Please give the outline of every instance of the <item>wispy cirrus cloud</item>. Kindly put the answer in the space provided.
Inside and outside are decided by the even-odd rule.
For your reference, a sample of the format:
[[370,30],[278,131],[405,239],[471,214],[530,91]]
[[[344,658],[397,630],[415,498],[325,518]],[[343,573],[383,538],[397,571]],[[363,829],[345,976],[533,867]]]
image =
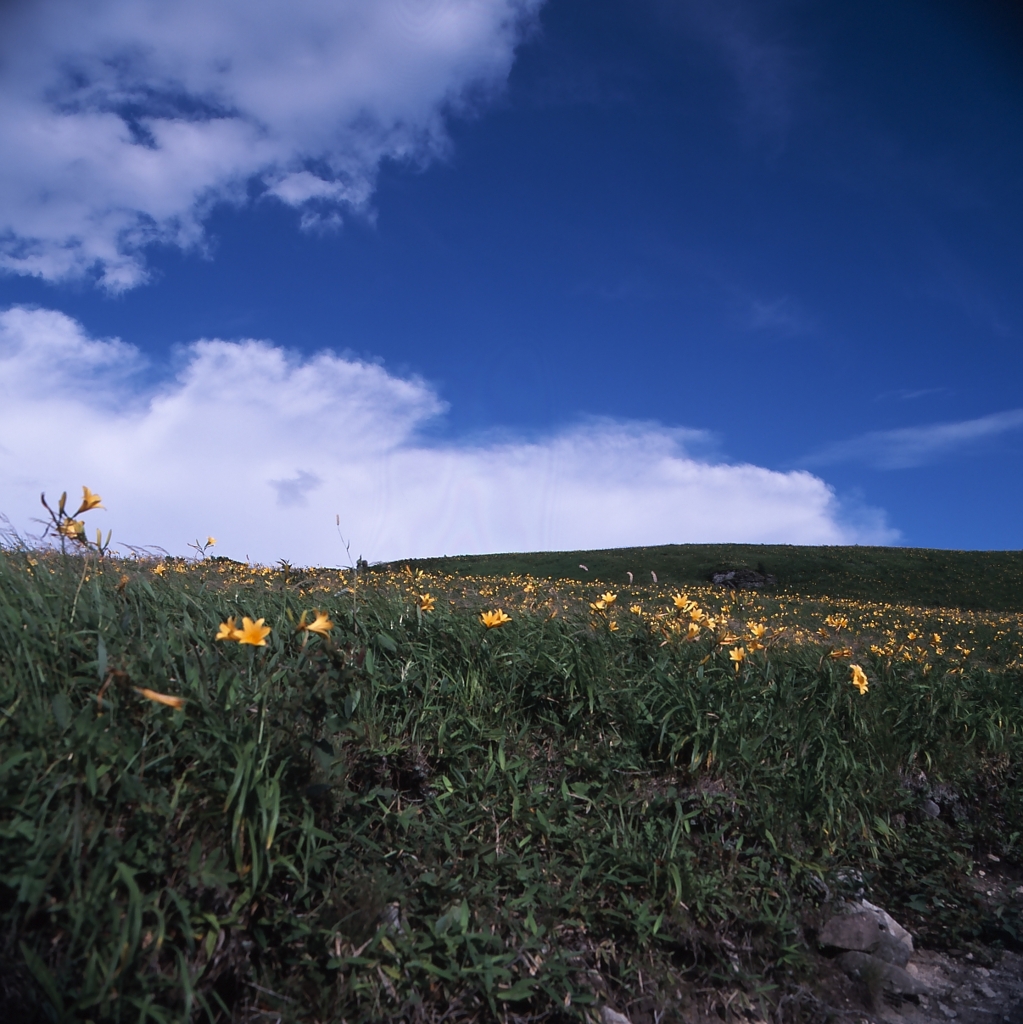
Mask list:
[[846,462],[859,462],[884,470],[912,468],[937,461],[946,456],[1002,434],[1023,428],[1023,409],[1015,409],[968,420],[872,432],[826,446],[802,460],[804,466],[821,466]]
[[923,388],[902,388],[881,393],[875,396],[873,400],[879,402],[895,400],[900,401],[915,401],[927,397],[950,393],[950,389],[946,387],[925,387]]
[[787,296],[771,300],[752,299],[738,321],[747,330],[777,334],[790,337],[809,335],[815,331],[816,325],[812,317],[807,314],[796,301]]
[[674,17],[680,17],[717,52],[733,78],[744,108],[743,123],[755,138],[772,141],[776,145],[781,145],[793,119],[793,97],[799,78],[796,48],[784,32],[772,24],[776,12],[770,4],[754,3],[749,0],[686,0],[662,5]]
[[335,564],[343,558],[334,528],[337,513],[355,551],[373,559],[451,553],[592,548],[689,541],[885,543],[897,537],[877,510],[844,509],[824,480],[806,471],[786,472],[695,457],[686,447],[698,433],[646,423],[595,421],[532,440],[514,439],[439,444],[426,442],[420,429],[444,412],[445,404],[426,383],[389,374],[383,367],[323,351],[304,358],[265,341],[200,340],[183,350],[175,373],[148,366],[135,348],[121,341],[91,338],[79,324],[60,312],[15,307],[0,313],[0,507],[22,531],[31,531],[40,493],[87,483],[105,498],[104,523],[121,543],[152,544],[185,555],[187,542],[213,533],[223,554],[272,562]]
[[213,204],[269,197],[300,210],[306,228],[337,225],[341,211],[365,210],[373,192],[377,168],[384,158],[424,163],[445,152],[445,115],[466,110],[505,81],[518,42],[543,0],[167,0],[22,0],[11,0],[0,9],[0,269],[53,281],[92,274],[111,292],[133,287],[146,280],[145,248],[153,242],[186,247],[202,245],[204,220]]

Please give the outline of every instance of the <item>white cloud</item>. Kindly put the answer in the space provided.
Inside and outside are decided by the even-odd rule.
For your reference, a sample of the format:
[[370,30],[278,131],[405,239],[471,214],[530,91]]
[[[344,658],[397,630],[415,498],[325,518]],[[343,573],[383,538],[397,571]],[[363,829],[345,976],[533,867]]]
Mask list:
[[337,513],[354,551],[371,559],[508,550],[574,549],[690,541],[790,542],[819,544],[892,541],[895,535],[876,517],[859,515],[859,526],[843,524],[841,509],[828,485],[806,471],[781,473],[750,465],[713,464],[688,456],[683,446],[692,433],[647,424],[595,422],[541,440],[467,444],[428,444],[419,429],[445,409],[429,386],[326,351],[303,359],[263,341],[198,341],[183,352],[179,371],[147,386],[143,378],[155,374],[133,347],[117,340],[96,340],[62,313],[16,307],[0,313],[0,507],[23,532],[39,512],[38,495],[88,485],[103,495],[108,512],[92,514],[123,543],[159,545],[174,553],[186,553],[186,543],[213,533],[223,554],[269,562],[285,557],[294,563],[337,564],[345,559],[334,527]]
[[215,201],[240,203],[261,192],[298,208],[311,202],[336,208],[330,213],[304,211],[306,227],[337,223],[337,208],[363,209],[371,197],[377,166],[386,158],[421,162],[444,152],[444,116],[505,81],[518,39],[543,0],[184,0],[13,0],[0,9],[0,269],[56,280],[96,273],[105,287],[116,292],[145,281],[144,248],[155,241],[185,247],[201,244],[203,218]]
[[[827,446],[804,460],[806,465],[825,465],[843,462],[861,462],[885,470],[911,468],[930,463],[983,440],[1023,427],[1023,409],[1015,409],[968,420],[873,432]],[[909,393],[910,398],[931,392]]]

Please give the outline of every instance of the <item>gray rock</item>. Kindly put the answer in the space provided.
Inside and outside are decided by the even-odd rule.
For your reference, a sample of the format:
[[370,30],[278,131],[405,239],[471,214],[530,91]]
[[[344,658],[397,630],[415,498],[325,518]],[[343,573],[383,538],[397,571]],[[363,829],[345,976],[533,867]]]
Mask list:
[[617,1012],[609,1007],[605,1006],[601,1008],[600,1013],[602,1024],[631,1024],[630,1019],[626,1016]]
[[940,805],[931,799],[927,799],[922,802],[921,808],[924,814],[928,817],[933,818],[939,818],[941,811]]
[[931,990],[927,984],[898,965],[883,960],[868,953],[857,951],[850,951],[841,955],[837,961],[842,970],[850,976],[864,981],[872,990],[882,988],[899,995],[917,996],[930,994]]
[[850,912],[833,916],[825,925],[819,936],[820,945],[871,954],[882,961],[904,967],[913,953],[913,944],[911,935],[882,909],[864,900]]

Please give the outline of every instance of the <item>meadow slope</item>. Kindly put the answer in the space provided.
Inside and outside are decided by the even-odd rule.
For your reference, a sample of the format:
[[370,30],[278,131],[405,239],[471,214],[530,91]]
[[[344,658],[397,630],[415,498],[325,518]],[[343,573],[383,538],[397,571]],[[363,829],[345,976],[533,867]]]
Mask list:
[[837,973],[814,939],[824,916],[842,896],[867,895],[912,929],[919,944],[981,956],[1022,941],[1023,795],[1022,618],[1016,613],[923,608],[860,600],[748,594],[651,584],[610,588],[535,576],[269,569],[224,562],[126,561],[15,549],[0,552],[0,1017],[28,1021],[580,1021],[612,1006],[638,1024],[707,1019],[825,1020],[821,981]]
[[715,570],[743,568],[758,570],[777,576],[776,592],[820,597],[827,596],[911,605],[997,611],[1023,611],[1023,551],[964,551],[894,547],[725,544],[685,544],[589,551],[493,554],[397,561],[387,567],[405,566],[430,572],[477,576],[519,574],[622,585],[632,571],[637,582],[649,582],[653,570],[661,583],[682,586],[704,585]]

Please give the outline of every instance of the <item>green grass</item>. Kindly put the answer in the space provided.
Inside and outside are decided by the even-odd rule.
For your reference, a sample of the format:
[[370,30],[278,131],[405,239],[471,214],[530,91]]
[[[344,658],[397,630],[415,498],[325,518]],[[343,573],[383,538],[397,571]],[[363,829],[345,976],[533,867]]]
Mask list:
[[[665,1022],[681,1019],[688,1005],[766,1006],[814,978],[814,935],[824,895],[864,890],[929,943],[1020,942],[1019,905],[990,911],[970,886],[977,858],[994,852],[1008,871],[1021,866],[1023,721],[1018,628],[997,658],[975,666],[863,656],[871,690],[859,696],[826,645],[778,643],[750,656],[738,674],[715,639],[671,641],[656,620],[623,614],[617,632],[580,602],[553,617],[538,605],[499,629],[483,629],[472,601],[439,579],[373,575],[354,595],[338,572],[272,573],[210,563],[157,576],[149,565],[0,551],[0,987],[7,1019],[65,1021],[583,1020],[601,1005],[655,1008]],[[264,649],[213,640],[228,615],[265,617],[273,631]],[[293,623],[313,608],[327,608],[337,625],[329,639],[294,632]],[[146,701],[135,686],[186,698],[182,711]],[[947,813],[930,820],[920,805],[940,785]],[[417,610],[415,594],[427,589],[443,598],[429,615]]]
[[653,570],[661,583],[688,585],[707,582],[711,573],[722,569],[759,568],[778,577],[777,592],[925,606],[998,611],[1023,611],[1023,551],[961,551],[891,547],[760,545],[736,544],[689,544],[591,551],[503,554],[408,560],[396,563],[431,572],[476,576],[518,574],[565,579],[600,581],[623,586],[630,570],[638,582],[648,582]]

